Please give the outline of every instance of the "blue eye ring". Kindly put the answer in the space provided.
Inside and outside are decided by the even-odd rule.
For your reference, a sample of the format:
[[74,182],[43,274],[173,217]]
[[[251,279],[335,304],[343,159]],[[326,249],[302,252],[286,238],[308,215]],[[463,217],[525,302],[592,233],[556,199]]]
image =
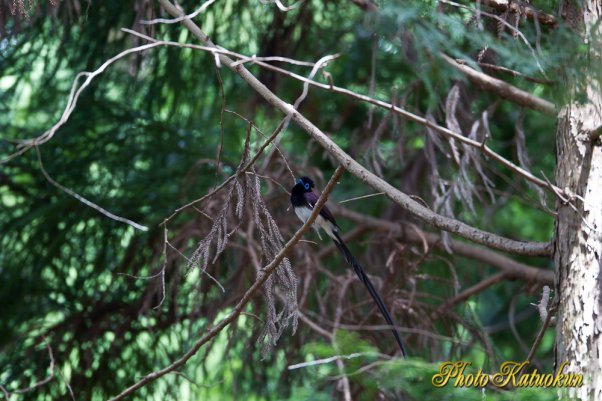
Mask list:
[[305,183],[304,186],[305,189],[308,190],[310,189],[310,185],[309,183]]

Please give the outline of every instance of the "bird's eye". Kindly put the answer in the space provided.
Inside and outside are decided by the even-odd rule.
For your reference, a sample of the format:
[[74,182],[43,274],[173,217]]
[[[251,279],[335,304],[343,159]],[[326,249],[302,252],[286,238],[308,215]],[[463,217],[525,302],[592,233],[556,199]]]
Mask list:
[[304,186],[305,189],[308,190],[310,189],[310,187],[309,183],[305,183]]

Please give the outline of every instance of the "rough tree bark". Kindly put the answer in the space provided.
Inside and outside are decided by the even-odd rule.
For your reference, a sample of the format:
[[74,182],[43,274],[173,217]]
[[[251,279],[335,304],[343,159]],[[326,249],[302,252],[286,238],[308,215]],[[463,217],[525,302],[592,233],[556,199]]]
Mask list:
[[583,400],[602,400],[602,149],[600,138],[596,139],[593,134],[602,124],[602,97],[599,77],[600,61],[600,36],[602,32],[599,19],[602,14],[602,0],[588,0],[582,1],[564,0],[561,14],[570,26],[582,34],[589,47],[589,67],[579,82],[568,82],[572,100],[578,90],[585,90],[586,102],[571,101],[560,111],[557,132],[557,155],[556,184],[566,192],[577,211],[565,202],[558,201],[557,211],[555,251],[557,296],[559,300],[556,331],[556,368],[565,361],[570,362],[570,368],[564,371],[584,374],[584,386],[568,391],[568,398]]

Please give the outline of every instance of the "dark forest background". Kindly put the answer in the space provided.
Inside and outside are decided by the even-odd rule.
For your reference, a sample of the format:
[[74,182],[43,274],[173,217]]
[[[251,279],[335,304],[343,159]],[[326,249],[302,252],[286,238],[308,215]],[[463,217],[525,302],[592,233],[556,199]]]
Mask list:
[[[207,52],[172,45],[130,54],[112,64],[83,90],[71,115],[50,140],[13,158],[20,141],[39,136],[60,120],[77,73],[97,70],[106,60],[127,49],[148,43],[121,28],[180,43],[200,44],[179,24],[142,25],[139,21],[168,16],[155,1],[0,1],[0,382],[8,399],[106,399],[183,355],[204,332],[228,314],[268,260],[255,211],[266,225],[272,217],[285,241],[301,226],[289,205],[289,190],[300,175],[312,176],[321,190],[338,164],[292,122],[240,180],[247,198],[228,188],[162,222],[178,208],[203,196],[235,172],[246,151],[253,155],[284,117]],[[492,372],[505,360],[524,361],[542,325],[537,308],[543,286],[553,284],[553,262],[548,258],[509,255],[467,243],[428,227],[351,175],[344,174],[329,198],[346,239],[390,307],[411,353],[408,361],[395,357],[396,345],[368,295],[329,241],[309,232],[290,255],[290,287],[277,282],[269,292],[256,293],[242,315],[204,347],[185,366],[136,392],[131,399],[169,399],[326,400],[340,397],[341,376],[347,379],[354,399],[491,399],[552,400],[555,390],[435,389],[430,382],[441,361],[464,360]],[[441,58],[441,52],[551,102],[563,101],[563,76],[572,76],[582,51],[578,37],[559,23],[547,24],[522,12],[497,10],[475,2],[306,0],[285,13],[273,2],[218,0],[194,19],[216,45],[249,56],[276,56],[314,63],[324,55],[339,55],[313,78],[395,104],[446,126],[454,124],[504,157],[542,177],[554,177],[555,117],[519,106],[477,86]],[[505,237],[529,241],[549,242],[553,234],[552,198],[495,161],[376,106],[321,89],[311,89],[298,110],[364,166],[435,211]],[[248,69],[281,98],[292,104],[304,88],[297,79],[247,63]],[[194,253],[223,211],[230,236],[215,261],[216,242],[205,259]],[[548,329],[538,347],[532,366],[552,372],[554,329]],[[146,232],[109,218],[61,188],[65,188],[115,214],[149,228]],[[278,313],[298,307],[300,315],[293,335],[295,318],[266,329],[272,305]],[[357,352],[354,358],[295,369],[289,365]],[[273,65],[307,77],[312,67],[272,61]],[[542,269],[537,277],[509,273],[502,266]],[[535,1],[531,6],[554,15],[550,2]],[[179,5],[189,14],[202,3],[182,0]],[[476,14],[477,6],[495,17]],[[501,65],[514,73],[484,65]]]

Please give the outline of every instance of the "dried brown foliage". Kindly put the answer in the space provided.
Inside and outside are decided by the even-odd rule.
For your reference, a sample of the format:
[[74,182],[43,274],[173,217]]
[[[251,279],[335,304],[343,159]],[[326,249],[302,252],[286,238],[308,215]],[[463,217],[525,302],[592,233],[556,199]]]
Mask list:
[[[198,244],[189,261],[189,267],[198,266],[204,273],[210,263],[214,264],[227,248],[230,239],[240,228],[243,223],[253,226],[259,235],[259,258],[256,257],[255,242],[252,238],[248,238],[249,251],[255,256],[256,275],[258,279],[263,273],[261,267],[273,259],[280,251],[285,241],[262,196],[259,178],[252,167],[250,173],[235,177],[228,186],[225,197],[220,198],[222,206],[214,220],[210,231]],[[264,328],[257,341],[261,346],[263,356],[267,356],[286,328],[290,326],[293,334],[297,327],[297,279],[288,258],[284,258],[274,275],[270,276],[264,284],[264,291],[267,308]],[[244,149],[237,173],[250,161],[249,152],[250,125],[246,137]],[[285,294],[281,307],[277,303],[275,293],[278,289]],[[248,221],[244,222],[244,210],[248,210]]]

